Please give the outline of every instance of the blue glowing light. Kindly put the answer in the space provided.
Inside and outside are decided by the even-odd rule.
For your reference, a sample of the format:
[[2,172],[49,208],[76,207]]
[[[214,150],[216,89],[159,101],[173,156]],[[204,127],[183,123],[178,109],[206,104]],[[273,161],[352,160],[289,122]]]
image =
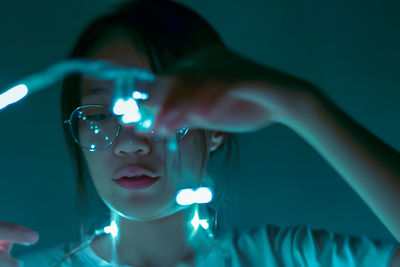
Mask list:
[[178,148],[177,140],[172,138],[170,139],[169,139],[168,143],[168,147],[169,151],[171,151],[176,152]]
[[212,191],[207,187],[200,187],[196,190],[190,189],[183,189],[179,191],[176,197],[176,202],[180,205],[190,205],[196,203],[203,204],[211,202],[211,201],[213,197]]
[[118,115],[122,115],[122,122],[127,124],[132,123],[134,123],[140,121],[141,117],[137,103],[134,99],[130,98],[128,100],[118,99],[114,105],[113,110],[114,114]]
[[140,91],[134,91],[133,96],[134,100],[135,99],[145,100],[148,99],[148,94],[139,92]]
[[149,129],[149,127],[150,129],[152,125],[152,121],[148,119],[146,120],[142,123],[142,127],[145,128]]
[[208,229],[209,227],[208,220],[206,219],[200,219],[198,213],[197,208],[195,211],[195,214],[192,220],[191,221],[192,227],[193,225],[195,232],[198,228],[200,224],[204,229]]
[[112,235],[113,239],[114,238],[118,235],[118,229],[117,225],[115,221],[112,221],[111,225],[104,228],[104,232]]
[[1,94],[0,95],[0,110],[11,104],[16,102],[20,100],[27,95],[28,91],[28,89],[26,85],[22,84],[15,86],[5,92]]

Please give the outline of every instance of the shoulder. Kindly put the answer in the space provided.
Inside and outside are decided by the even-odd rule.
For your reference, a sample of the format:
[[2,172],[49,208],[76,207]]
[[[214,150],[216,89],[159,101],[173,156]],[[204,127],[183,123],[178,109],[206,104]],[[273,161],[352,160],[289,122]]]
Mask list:
[[356,263],[360,266],[367,266],[371,262],[385,262],[389,263],[400,244],[388,241],[372,239],[365,236],[356,236],[337,233],[323,229],[313,229],[308,226],[302,225],[288,226],[282,227],[274,225],[265,225],[244,231],[239,231],[235,228],[224,241],[225,246],[229,251],[233,260],[241,264],[259,266],[263,265],[274,266],[292,266],[293,264],[306,265],[317,262],[326,266],[334,266],[334,262],[346,266]]

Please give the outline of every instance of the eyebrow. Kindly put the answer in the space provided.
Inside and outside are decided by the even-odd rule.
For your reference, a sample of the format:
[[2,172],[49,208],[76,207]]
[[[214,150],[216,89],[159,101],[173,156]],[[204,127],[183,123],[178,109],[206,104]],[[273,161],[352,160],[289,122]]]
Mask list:
[[111,94],[110,90],[104,88],[96,87],[94,88],[90,88],[84,91],[82,95],[82,97],[84,97],[92,95],[99,95],[103,94],[107,95],[111,95]]

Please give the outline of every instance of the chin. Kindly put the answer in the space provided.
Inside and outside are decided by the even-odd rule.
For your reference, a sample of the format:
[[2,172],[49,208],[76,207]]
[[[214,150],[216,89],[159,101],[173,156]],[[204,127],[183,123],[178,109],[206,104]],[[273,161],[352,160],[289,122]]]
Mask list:
[[187,208],[187,206],[183,206],[179,205],[174,201],[169,204],[162,207],[157,208],[153,207],[146,207],[138,209],[131,207],[122,208],[118,208],[110,203],[111,202],[104,201],[108,208],[113,212],[126,219],[134,221],[145,222],[158,220],[172,215]]

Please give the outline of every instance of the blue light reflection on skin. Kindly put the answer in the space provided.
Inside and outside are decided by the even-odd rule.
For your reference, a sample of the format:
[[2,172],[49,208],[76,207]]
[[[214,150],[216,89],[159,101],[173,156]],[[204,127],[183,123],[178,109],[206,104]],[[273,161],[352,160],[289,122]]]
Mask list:
[[200,225],[205,229],[208,229],[209,227],[208,220],[206,219],[200,219],[198,214],[198,210],[196,208],[195,213],[195,214],[192,220],[191,219],[191,223],[194,229],[194,231],[197,231]]
[[[213,197],[213,194],[211,189],[207,187],[200,187],[195,190],[190,188],[179,190],[176,197],[176,201],[178,204],[183,206],[195,204],[205,204],[211,202]],[[206,219],[200,219],[197,208],[192,220],[190,221],[195,231],[199,228],[200,224],[204,229],[209,229],[208,220]],[[111,234],[113,238],[117,237],[118,233],[118,228],[115,219],[113,219],[109,226],[104,227],[104,233]]]

